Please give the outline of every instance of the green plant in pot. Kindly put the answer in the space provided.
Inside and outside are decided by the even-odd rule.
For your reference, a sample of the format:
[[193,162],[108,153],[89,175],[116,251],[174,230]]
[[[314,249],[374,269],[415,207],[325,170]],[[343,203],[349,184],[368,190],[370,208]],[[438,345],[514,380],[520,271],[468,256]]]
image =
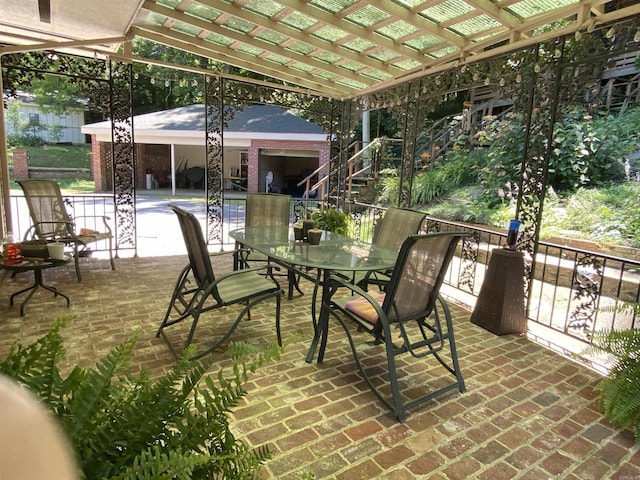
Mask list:
[[348,235],[350,230],[351,218],[347,213],[333,207],[329,207],[322,210],[315,211],[311,213],[311,217],[314,222],[316,228],[344,235]]
[[136,375],[128,369],[137,334],[114,349],[93,368],[74,366],[65,378],[59,365],[64,359],[64,349],[60,331],[69,319],[60,319],[47,334],[30,345],[14,344],[5,360],[0,361],[0,372],[12,378],[32,391],[58,419],[72,446],[78,461],[81,478],[94,479],[200,479],[223,478],[246,479],[258,478],[260,465],[270,456],[267,447],[251,450],[231,433],[227,416],[230,410],[246,393],[243,387],[250,373],[267,360],[278,357],[281,350],[276,344],[259,347],[244,344],[230,344],[228,349],[234,363],[230,370],[220,370],[215,379],[207,374],[217,357],[213,356],[207,361],[193,362],[189,360],[196,350],[189,346],[170,371],[153,380],[146,371]]
[[[592,346],[586,350],[586,353],[605,353],[609,356],[611,367],[607,376],[600,381],[596,387],[605,416],[613,423],[623,428],[629,428],[633,431],[636,442],[640,443],[640,329],[619,330],[612,329],[595,332],[592,339]],[[640,312],[640,304],[627,304],[617,309],[617,311],[634,310],[636,318]]]

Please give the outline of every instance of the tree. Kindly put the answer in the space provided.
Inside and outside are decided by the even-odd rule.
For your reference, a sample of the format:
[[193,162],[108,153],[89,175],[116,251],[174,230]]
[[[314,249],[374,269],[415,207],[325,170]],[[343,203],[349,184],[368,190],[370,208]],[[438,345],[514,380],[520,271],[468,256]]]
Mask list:
[[46,74],[43,78],[36,78],[31,82],[30,93],[34,94],[36,102],[40,109],[46,113],[52,113],[58,116],[63,116],[72,108],[84,108],[83,95],[79,87],[76,83],[71,82],[65,77],[57,75]]

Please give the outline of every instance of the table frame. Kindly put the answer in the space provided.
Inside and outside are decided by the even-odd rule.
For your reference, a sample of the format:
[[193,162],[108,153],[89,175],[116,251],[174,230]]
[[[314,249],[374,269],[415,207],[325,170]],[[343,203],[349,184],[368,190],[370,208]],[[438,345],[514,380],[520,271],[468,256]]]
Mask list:
[[32,271],[34,272],[34,283],[28,287],[14,293],[10,297],[10,306],[13,306],[15,297],[26,292],[30,292],[22,302],[20,306],[20,315],[24,317],[26,305],[38,289],[42,288],[53,293],[55,297],[60,296],[66,299],[67,307],[70,307],[70,298],[61,292],[55,287],[48,285],[43,282],[43,276],[42,271],[51,268],[55,268],[66,264],[70,262],[71,256],[65,256],[64,260],[59,260],[55,261],[49,260],[32,260],[24,261],[20,264],[10,265],[5,264],[4,261],[0,262],[0,268],[11,272],[18,273]]
[[[350,249],[350,254],[354,257],[356,264],[337,263],[330,266],[320,260],[316,262],[309,255],[315,247],[295,239],[292,227],[288,229],[287,235],[282,231],[285,227],[252,227],[266,240],[260,241],[251,237],[251,228],[238,229],[230,232],[230,236],[240,244],[246,247],[251,248],[267,256],[270,260],[288,270],[289,274],[289,285],[290,295],[292,288],[291,283],[292,275],[298,274],[315,283],[312,299],[312,321],[314,329],[314,335],[306,359],[306,363],[311,363],[321,337],[326,337],[328,333],[328,315],[317,316],[316,308],[318,292],[321,288],[321,300],[325,300],[329,292],[325,290],[326,281],[331,274],[337,271],[374,271],[392,269],[395,265],[398,253],[379,246],[375,246],[346,236],[325,232],[323,238],[328,234],[336,245],[355,247]],[[278,254],[278,248],[296,248],[294,247],[309,248],[307,256],[301,256],[290,261],[282,254]],[[366,262],[373,250],[376,254],[377,261],[368,266]],[[317,275],[310,275],[309,269],[317,270]],[[325,240],[321,240],[317,248],[322,248]],[[244,234],[249,231],[248,235]]]

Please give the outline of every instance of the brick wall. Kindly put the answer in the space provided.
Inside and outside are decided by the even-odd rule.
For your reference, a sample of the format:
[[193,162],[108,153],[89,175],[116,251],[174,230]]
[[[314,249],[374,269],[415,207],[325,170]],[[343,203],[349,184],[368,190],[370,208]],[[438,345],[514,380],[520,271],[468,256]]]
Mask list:
[[247,190],[250,192],[257,192],[259,179],[259,157],[260,149],[299,150],[309,150],[318,152],[318,166],[324,165],[323,169],[319,172],[319,177],[329,174],[330,144],[328,141],[275,140],[274,140],[252,140],[248,153],[248,179]]
[[17,149],[13,151],[13,178],[17,180],[23,180],[29,178],[28,160],[27,150],[17,150]]

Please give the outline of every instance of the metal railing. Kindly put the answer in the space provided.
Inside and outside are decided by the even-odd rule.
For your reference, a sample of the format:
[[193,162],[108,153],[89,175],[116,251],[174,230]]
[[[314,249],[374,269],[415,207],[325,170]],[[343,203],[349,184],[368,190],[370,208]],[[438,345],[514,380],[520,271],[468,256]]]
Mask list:
[[[109,218],[108,223],[111,229],[115,232],[115,221],[113,196],[109,195],[90,194],[88,195],[63,195],[63,199],[68,212],[71,218],[83,218],[82,227],[99,231],[104,231],[104,226],[101,218],[105,216]],[[23,195],[10,195],[10,207],[12,214],[12,231],[18,238],[22,239],[32,225],[27,204]]]
[[[582,342],[588,343],[594,331],[612,328],[619,329],[640,328],[640,320],[631,309],[621,310],[622,305],[640,303],[640,261],[600,252],[576,248],[543,241],[538,243],[538,249],[535,260],[525,255],[526,271],[533,271],[531,282],[524,280],[527,297],[527,312],[528,320]],[[445,284],[455,289],[455,299],[473,308],[475,304],[494,249],[506,247],[506,231],[438,219],[427,216],[423,228],[424,232],[452,230],[468,232],[468,237],[461,243],[456,259],[452,264],[445,279]],[[350,207],[355,226],[354,233],[364,240],[370,240],[375,222],[383,216],[385,208],[354,203]]]
[[[365,173],[370,173],[371,169],[370,158],[373,152],[381,146],[386,139],[376,138],[363,148],[359,148],[361,142],[357,141],[349,145],[349,150],[354,150],[353,154],[347,161],[348,174],[346,179],[347,185],[347,198],[352,197],[353,182],[354,178]],[[305,193],[304,195],[307,199],[313,191],[320,192],[317,196],[320,200],[324,201],[328,192],[328,188],[329,176],[325,176],[319,179],[315,184],[311,185],[311,179],[327,168],[331,161],[321,165],[298,183],[297,186],[305,186]]]
[[[529,271],[533,272],[532,280],[525,283],[527,298],[527,314],[530,321],[588,344],[593,331],[609,328],[623,329],[640,327],[640,321],[632,311],[620,311],[617,307],[624,303],[638,303],[640,299],[640,261],[600,252],[592,251],[546,242],[539,242],[536,258],[525,258]],[[423,227],[424,232],[451,230],[468,232],[445,278],[445,283],[454,293],[455,299],[472,308],[479,294],[493,249],[506,247],[506,231],[427,217]],[[384,214],[386,208],[351,201],[345,207],[353,218],[352,235],[364,241],[371,241],[375,224]],[[109,216],[114,223],[113,198],[108,195],[87,195],[65,196],[71,216]],[[13,231],[20,239],[31,224],[24,196],[10,196],[14,222]],[[243,198],[224,202],[224,232],[244,226],[244,202]],[[292,224],[304,218],[309,211],[320,206],[316,200],[292,199],[290,219]],[[224,234],[221,248],[234,244]],[[204,201],[197,203],[203,214],[206,207]]]

